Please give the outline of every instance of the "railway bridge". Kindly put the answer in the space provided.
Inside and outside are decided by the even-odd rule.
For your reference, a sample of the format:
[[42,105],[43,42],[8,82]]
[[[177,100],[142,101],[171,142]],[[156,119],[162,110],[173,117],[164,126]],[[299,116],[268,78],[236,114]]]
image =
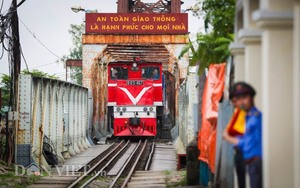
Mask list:
[[[184,100],[185,97],[180,94],[181,87],[187,90],[186,86],[188,74],[188,67],[189,61],[187,52],[182,58],[178,58],[184,46],[189,42],[188,35],[188,19],[186,13],[181,13],[181,0],[169,1],[166,5],[163,0],[152,4],[146,4],[135,2],[135,4],[131,5],[133,1],[123,0],[118,0],[118,13],[114,14],[102,14],[97,13],[86,14],[86,31],[82,38],[83,46],[83,58],[82,62],[83,70],[83,85],[91,90],[93,101],[92,123],[97,138],[104,138],[108,136],[112,133],[109,108],[106,106],[114,106],[109,102],[108,95],[108,80],[110,76],[108,68],[109,64],[118,64],[122,65],[134,62],[136,58],[141,63],[161,63],[164,77],[163,84],[165,88],[163,96],[163,104],[165,112],[169,113],[170,117],[173,121],[171,128],[175,127],[175,131],[174,135],[178,134],[179,127],[185,126],[179,118],[181,113],[186,113],[186,109],[180,108],[180,97]],[[184,128],[184,137],[190,137],[182,139],[185,144],[194,137],[194,126],[192,123],[190,128]],[[182,143],[180,142],[181,152],[184,152]],[[195,76],[189,80],[195,82]],[[195,75],[195,69],[193,71],[191,75]]]
[[[83,86],[59,80],[23,75],[19,75],[19,83],[15,80],[14,111],[8,113],[6,129],[7,143],[7,155],[14,157],[16,174],[34,173],[38,175],[46,171],[49,176],[42,176],[29,187],[35,188],[46,187],[94,187],[98,186],[117,187],[159,187],[181,186],[187,178],[189,184],[208,186],[213,183],[218,187],[236,187],[233,159],[234,153],[233,146],[223,141],[222,134],[233,114],[233,108],[229,100],[229,89],[232,81],[247,81],[257,89],[256,105],[263,111],[263,129],[262,133],[263,147],[263,178],[264,187],[300,187],[300,165],[299,161],[300,151],[299,84],[300,66],[300,0],[277,1],[273,0],[236,0],[235,37],[230,46],[232,58],[226,63],[210,64],[209,70],[198,78],[198,66],[189,66],[189,53],[181,54],[184,46],[189,42],[188,16],[180,10],[184,0],[155,0],[155,3],[145,3],[141,0],[117,0],[118,13],[85,13],[85,32],[82,38],[83,60],[72,60],[71,64],[82,66]],[[12,178],[8,177],[7,184],[15,182]],[[7,171],[0,166],[0,173]],[[24,183],[21,175],[19,185]],[[179,169],[186,168],[186,173]],[[10,171],[12,167],[4,166]],[[1,125],[0,134],[4,130]],[[10,18],[2,16],[4,20]],[[122,136],[115,136],[116,132]]]
[[[162,170],[176,169],[178,165],[176,156],[185,156],[186,152],[185,148],[196,136],[198,101],[196,88],[197,82],[197,70],[193,67],[189,67],[189,58],[188,53],[179,58],[183,48],[189,41],[188,32],[188,15],[181,12],[181,0],[164,1],[159,0],[155,3],[144,3],[140,1],[124,0],[118,0],[118,13],[86,13],[86,28],[82,38],[83,50],[83,58],[81,62],[83,78],[83,87],[67,82],[24,75],[20,75],[18,105],[19,103],[19,112],[16,116],[16,146],[15,159],[16,163],[34,171],[42,167],[49,170],[52,166],[77,165],[75,176],[79,180],[71,185],[70,184],[74,179],[65,178],[62,186],[75,186],[86,177],[78,175],[83,166],[92,165],[99,166],[90,168],[87,174],[96,172],[100,168],[112,171],[121,162],[117,162],[118,159],[130,162],[131,158],[139,160],[135,151],[145,158],[149,155],[148,166],[149,170],[152,159],[159,162],[153,162],[154,168]],[[153,83],[162,88],[162,102],[154,102],[153,106],[157,109],[162,106],[161,116],[166,120],[157,121],[160,133],[155,139],[167,141],[175,145],[175,150],[166,145],[153,144],[151,155],[146,153],[152,149],[145,143],[143,149],[133,144],[125,143],[125,139],[118,146],[111,141],[114,133],[111,111],[117,103],[109,101],[109,90],[112,71],[108,68],[112,64],[121,66],[125,69],[129,67],[135,68],[134,63],[142,64],[153,63],[162,65],[160,83]],[[42,180],[36,186],[46,186],[52,181]],[[171,164],[165,169],[161,168],[167,160]],[[101,164],[94,160],[103,158]],[[94,144],[104,144],[100,148]],[[155,154],[153,148],[159,148]],[[112,155],[114,160],[108,161]],[[121,176],[116,173],[111,176]],[[164,159],[163,154],[169,157]],[[52,182],[61,182],[56,179]],[[134,116],[139,116],[137,111]],[[138,166],[142,166],[139,161]],[[116,172],[121,172],[119,168]]]

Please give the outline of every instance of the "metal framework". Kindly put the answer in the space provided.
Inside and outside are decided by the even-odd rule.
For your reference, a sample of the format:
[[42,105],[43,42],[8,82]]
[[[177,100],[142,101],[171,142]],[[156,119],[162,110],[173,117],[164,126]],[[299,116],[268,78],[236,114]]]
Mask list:
[[155,3],[144,3],[140,1],[142,0],[136,0],[133,4],[130,10],[130,12],[135,13],[171,13],[171,1],[165,0],[159,0]]
[[184,82],[179,86],[178,101],[178,120],[176,123],[178,124],[179,130],[179,137],[185,148],[187,146],[188,142],[187,136],[188,122],[188,105],[189,101],[188,94],[188,89],[187,84],[188,83]]
[[88,121],[89,115],[88,109],[89,104],[88,89],[77,85],[57,80],[37,77],[32,77],[29,75],[20,75],[19,97],[18,101],[19,107],[19,120],[16,129],[16,133],[17,137],[16,141],[17,149],[15,155],[16,163],[24,166],[28,166],[32,163],[47,165],[43,154],[43,144],[45,136],[49,142],[50,140],[55,155],[62,161],[64,160],[64,154],[75,155],[91,145],[87,138],[88,133],[91,128]]
[[146,62],[159,62],[164,64],[168,64],[170,59],[169,60],[170,56],[168,50],[162,45],[141,46],[137,45],[108,45],[104,52],[104,54],[106,54],[110,55],[113,60],[113,61],[110,62],[132,62],[135,56],[136,57],[140,57],[141,61]]

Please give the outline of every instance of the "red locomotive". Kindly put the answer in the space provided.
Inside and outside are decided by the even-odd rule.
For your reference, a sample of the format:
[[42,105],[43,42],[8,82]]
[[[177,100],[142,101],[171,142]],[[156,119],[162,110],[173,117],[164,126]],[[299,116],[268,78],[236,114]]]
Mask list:
[[161,118],[163,110],[163,91],[162,84],[163,80],[162,75],[162,63],[148,63],[139,62],[139,58],[135,58],[136,61],[129,63],[110,63],[108,66],[108,107],[109,123],[114,130],[114,136],[156,136],[158,128],[157,127],[158,123]]

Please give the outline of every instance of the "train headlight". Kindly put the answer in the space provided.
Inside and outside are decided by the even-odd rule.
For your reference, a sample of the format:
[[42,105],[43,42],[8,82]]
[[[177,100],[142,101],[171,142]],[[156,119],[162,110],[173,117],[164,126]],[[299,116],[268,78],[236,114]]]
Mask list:
[[145,112],[147,112],[148,108],[147,110],[147,107],[144,107],[143,110]]
[[135,69],[137,67],[137,63],[133,63],[133,65],[132,65]]
[[122,110],[124,112],[126,112],[127,108],[126,110],[126,107],[123,107]]
[[120,112],[121,111],[120,107],[118,107],[116,108],[117,112]]
[[151,106],[149,110],[152,112],[153,112],[154,108],[152,107]]

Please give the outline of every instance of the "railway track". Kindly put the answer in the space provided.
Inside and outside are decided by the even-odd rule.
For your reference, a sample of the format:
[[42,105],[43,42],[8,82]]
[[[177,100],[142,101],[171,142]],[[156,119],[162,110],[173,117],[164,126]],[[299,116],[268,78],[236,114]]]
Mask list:
[[[95,163],[92,167],[69,186],[67,187],[70,188],[78,187],[82,188],[87,186],[104,172],[119,156],[125,149],[129,145],[130,141],[127,141],[124,145],[124,141],[121,141],[116,147],[109,152],[100,160]],[[80,182],[84,180],[86,178],[88,178],[82,185],[78,186]],[[89,174],[90,176],[93,172],[95,174],[90,177],[88,177]]]
[[52,175],[47,177],[43,177],[38,181],[28,187],[32,188],[43,187],[43,188],[52,187],[62,187],[74,188],[93,187],[93,185],[97,184],[97,177],[107,176],[105,178],[109,179],[110,183],[110,187],[125,187],[130,179],[130,178],[135,170],[148,170],[151,164],[151,161],[154,151],[155,142],[143,141],[136,142],[126,141],[123,140],[119,143],[113,143],[109,148],[89,162],[85,168],[83,167],[75,172],[70,172],[65,175],[63,174]]
[[[118,155],[122,152],[120,151],[117,153],[107,162],[105,164],[95,175],[91,177],[87,180],[80,186],[74,186],[82,188],[87,187],[92,187],[97,186],[96,178],[105,170],[109,173],[106,174],[112,179],[110,183],[109,188],[119,188],[117,187],[125,188],[128,183],[131,177],[136,169],[143,170],[148,170],[151,164],[151,160],[153,156],[155,143],[154,142],[150,143],[146,140],[144,142],[140,140],[138,143],[129,141],[123,146],[122,150],[127,147],[127,151],[124,151],[122,156]],[[77,184],[85,178],[79,178],[68,188],[74,187],[73,185],[79,185]],[[97,168],[98,167],[91,167],[90,172]],[[110,166],[112,168],[107,168]],[[114,159],[118,158],[118,160]],[[97,165],[99,164],[94,164]]]
[[142,171],[145,170],[149,170],[154,152],[155,146],[155,142],[147,141],[141,141],[137,142],[125,141],[123,140],[119,143],[113,143],[107,150],[96,157],[88,163],[89,168],[81,168],[71,176],[62,176],[60,175],[48,177],[43,178],[34,184],[29,187],[34,188],[41,187],[45,188],[50,187],[60,187],[75,188],[94,187],[103,183],[98,178],[104,176],[109,182],[109,188],[120,187],[126,187],[131,177],[136,170]]
[[78,178],[81,175],[78,173],[73,173],[72,175],[68,174],[54,174],[50,176],[42,177],[36,182],[33,184],[26,187],[28,188],[65,188]]
[[[109,188],[119,187],[117,184],[118,181],[122,175],[123,175],[126,168],[129,168],[129,171],[125,179],[120,187],[123,188],[125,188],[130,179],[130,178],[132,175],[147,145],[147,139],[143,144],[140,140],[134,151],[131,155],[129,159],[124,164],[122,168],[114,179],[112,183],[110,184]],[[133,165],[128,165],[131,164]]]

